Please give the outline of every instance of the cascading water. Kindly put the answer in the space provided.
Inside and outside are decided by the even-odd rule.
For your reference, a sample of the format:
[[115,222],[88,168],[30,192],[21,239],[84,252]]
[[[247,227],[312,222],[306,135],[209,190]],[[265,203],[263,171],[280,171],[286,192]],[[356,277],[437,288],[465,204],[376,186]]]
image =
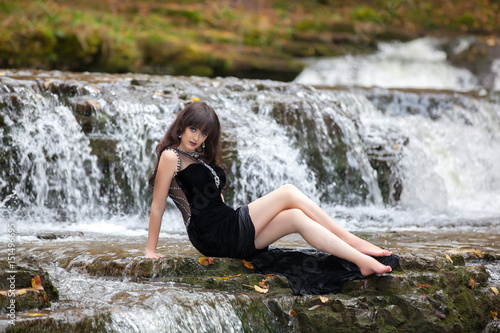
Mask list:
[[[116,221],[121,226],[126,225],[135,230],[145,230],[151,192],[145,183],[154,161],[154,147],[175,115],[191,97],[202,98],[214,106],[220,116],[224,131],[225,152],[224,159],[230,179],[226,197],[231,205],[236,206],[254,199],[285,183],[293,183],[322,206],[329,213],[350,228],[375,228],[393,229],[415,227],[423,214],[443,216],[455,223],[457,219],[498,218],[498,194],[496,189],[500,179],[499,169],[494,167],[500,159],[498,93],[476,98],[473,94],[436,92],[423,93],[381,90],[318,90],[305,86],[272,82],[219,79],[92,75],[77,78],[68,74],[46,73],[27,78],[16,72],[2,79],[2,170],[0,176],[3,215],[6,220],[18,220],[64,228],[70,225]],[[169,206],[168,214],[175,221],[166,225],[166,230],[182,230],[182,226],[173,206]],[[432,227],[442,227],[439,222],[431,222]]]
[[[427,230],[460,227],[486,230],[498,226],[500,219],[500,169],[496,167],[500,161],[500,96],[498,92],[462,91],[476,87],[473,79],[466,79],[467,84],[453,87],[454,91],[407,91],[382,89],[321,89],[295,83],[243,80],[231,78],[216,79],[137,75],[79,74],[52,72],[7,72],[0,74],[0,129],[2,144],[0,151],[0,214],[3,223],[15,223],[20,243],[30,243],[25,249],[48,264],[52,259],[43,257],[54,255],[55,264],[49,267],[67,301],[91,308],[120,307],[113,310],[110,331],[147,331],[151,327],[155,330],[197,331],[199,321],[206,323],[206,328],[240,330],[243,300],[232,294],[215,294],[205,291],[180,291],[180,287],[157,286],[87,277],[60,269],[57,263],[66,260],[93,260],[96,250],[106,255],[121,251],[110,246],[121,242],[137,244],[131,256],[141,256],[147,235],[147,217],[152,194],[147,185],[147,176],[153,166],[155,146],[179,110],[194,97],[207,101],[217,111],[223,127],[224,157],[229,179],[225,199],[235,207],[254,199],[286,183],[295,184],[341,224],[353,231]],[[181,217],[170,202],[163,221],[161,239],[168,239],[168,251],[181,252],[189,248]],[[55,241],[52,250],[34,236],[41,231],[80,231],[69,239],[102,244],[90,250],[77,249],[62,251],[66,240]],[[85,295],[85,286],[94,284],[103,290]],[[194,326],[179,327],[179,321],[192,322]],[[214,318],[215,304],[224,311]],[[102,294],[112,295],[113,299],[99,299]],[[196,309],[197,299],[207,303]]]
[[[394,42],[379,43],[377,53],[363,56],[351,56],[328,58],[320,60],[312,59],[308,67],[296,78],[295,82],[306,84],[333,86],[347,86],[399,88],[436,89],[448,89],[458,91],[467,91],[480,88],[479,80],[469,70],[455,67],[448,63],[446,52],[440,49],[444,41],[428,37],[411,41],[406,43]],[[458,52],[472,42],[466,38],[461,38],[456,44],[453,51]]]

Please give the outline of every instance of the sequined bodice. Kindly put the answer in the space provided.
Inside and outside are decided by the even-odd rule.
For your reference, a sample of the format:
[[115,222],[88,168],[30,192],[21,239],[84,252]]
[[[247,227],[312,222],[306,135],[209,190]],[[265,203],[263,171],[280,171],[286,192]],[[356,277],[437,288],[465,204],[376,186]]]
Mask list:
[[[224,210],[228,208],[221,199],[221,189],[226,185],[226,177],[224,171],[218,166],[214,164],[208,165],[201,161],[179,151],[172,149],[177,155],[178,159],[178,171],[174,174],[169,191],[169,196],[174,202],[183,215],[184,222],[187,227],[193,217],[197,217],[203,214],[207,216],[211,215],[211,212]],[[215,172],[217,177],[213,176]]]

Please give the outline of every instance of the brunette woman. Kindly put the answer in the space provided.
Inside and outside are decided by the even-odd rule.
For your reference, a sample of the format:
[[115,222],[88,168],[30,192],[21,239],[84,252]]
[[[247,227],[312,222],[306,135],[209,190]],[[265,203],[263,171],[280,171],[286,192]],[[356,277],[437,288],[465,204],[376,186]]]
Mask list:
[[156,148],[157,159],[154,170],[149,180],[154,189],[149,224],[148,240],[145,253],[146,258],[160,258],[165,256],[156,252],[161,223],[168,196],[172,199],[182,213],[190,241],[203,255],[250,259],[259,251],[288,234],[298,233],[314,248],[355,263],[359,268],[362,275],[367,276],[374,273],[386,273],[391,271],[391,267],[384,265],[372,257],[391,256],[391,252],[380,248],[358,237],[341,227],[317,205],[293,185],[284,185],[247,205],[234,209],[226,205],[221,192],[226,184],[226,176],[221,166],[221,130],[219,120],[213,109],[204,102],[198,101],[189,104],[180,112]]

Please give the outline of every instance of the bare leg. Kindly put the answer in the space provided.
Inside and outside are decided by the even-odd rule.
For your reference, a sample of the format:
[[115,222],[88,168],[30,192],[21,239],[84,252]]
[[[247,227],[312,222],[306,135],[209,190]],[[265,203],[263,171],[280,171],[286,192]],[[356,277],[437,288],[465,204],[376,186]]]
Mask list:
[[314,221],[298,209],[287,209],[277,214],[264,228],[255,239],[256,248],[264,248],[285,235],[298,232],[311,245],[315,248],[350,261],[356,264],[360,269],[362,275],[366,276],[375,273],[383,274],[392,271],[391,267],[382,264],[373,258],[366,255],[360,252],[345,242],[333,233],[329,232],[324,226]]
[[256,200],[248,205],[250,214],[254,223],[256,231],[256,238],[273,218],[282,211],[295,208],[300,210],[312,220],[316,222],[362,253],[374,256],[388,256],[393,253],[380,248],[358,237],[341,227],[316,204],[293,185],[285,185],[272,192]]

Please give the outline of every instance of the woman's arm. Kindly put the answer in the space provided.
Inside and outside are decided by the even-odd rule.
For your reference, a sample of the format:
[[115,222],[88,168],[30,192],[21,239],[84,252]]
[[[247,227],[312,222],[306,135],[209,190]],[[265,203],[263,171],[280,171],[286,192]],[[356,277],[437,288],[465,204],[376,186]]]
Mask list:
[[163,214],[166,207],[167,200],[170,184],[174,174],[177,170],[177,155],[172,150],[166,150],[161,155],[156,176],[149,222],[148,237],[145,253],[145,257],[154,259],[164,257],[164,255],[157,254],[156,251],[161,225]]

